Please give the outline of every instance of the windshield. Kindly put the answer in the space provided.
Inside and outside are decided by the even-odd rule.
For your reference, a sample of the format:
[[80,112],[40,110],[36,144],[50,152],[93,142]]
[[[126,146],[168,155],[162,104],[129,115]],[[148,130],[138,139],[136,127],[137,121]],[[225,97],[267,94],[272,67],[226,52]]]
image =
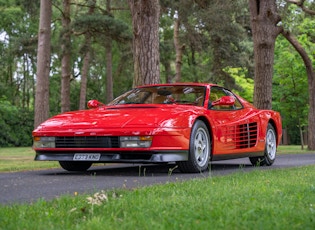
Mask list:
[[128,104],[186,104],[199,106],[203,106],[205,96],[206,88],[202,86],[192,86],[179,85],[175,86],[156,86],[152,87],[136,88],[118,97],[107,105]]

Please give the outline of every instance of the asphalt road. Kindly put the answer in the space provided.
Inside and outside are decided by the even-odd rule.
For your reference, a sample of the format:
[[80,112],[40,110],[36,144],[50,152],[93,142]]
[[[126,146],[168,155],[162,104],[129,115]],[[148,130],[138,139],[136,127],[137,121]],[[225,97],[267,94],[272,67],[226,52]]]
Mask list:
[[[0,173],[0,204],[27,203],[34,202],[40,198],[48,200],[67,194],[73,195],[76,192],[80,194],[98,192],[96,191],[124,188],[128,189],[155,184],[179,181],[212,176],[225,175],[241,171],[249,171],[254,169],[247,158],[232,160],[212,162],[210,171],[204,173],[188,174],[181,173],[176,169],[174,164],[160,165],[133,165],[119,164],[93,167],[88,171],[83,173],[73,172],[69,172],[59,169],[33,171],[29,171],[10,173]],[[315,165],[315,154],[298,154],[278,155],[274,164],[270,167],[260,167],[261,170],[291,167],[295,167],[307,165]]]

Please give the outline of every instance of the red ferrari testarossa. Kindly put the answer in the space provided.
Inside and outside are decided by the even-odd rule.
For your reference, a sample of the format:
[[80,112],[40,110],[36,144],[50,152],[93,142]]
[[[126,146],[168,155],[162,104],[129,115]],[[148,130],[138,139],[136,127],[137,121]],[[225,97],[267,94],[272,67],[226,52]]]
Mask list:
[[127,92],[105,105],[96,100],[88,101],[89,110],[73,111],[54,116],[41,124],[32,133],[34,142],[33,148],[36,152],[35,160],[42,161],[58,161],[63,169],[70,171],[85,171],[94,163],[108,162],[131,163],[155,163],[176,162],[181,172],[201,172],[207,170],[210,161],[248,157],[253,165],[272,165],[275,160],[277,147],[281,139],[282,133],[281,117],[278,112],[270,110],[259,110],[251,104],[225,88],[214,84],[198,83],[179,83],[175,84],[161,84],[140,86]]

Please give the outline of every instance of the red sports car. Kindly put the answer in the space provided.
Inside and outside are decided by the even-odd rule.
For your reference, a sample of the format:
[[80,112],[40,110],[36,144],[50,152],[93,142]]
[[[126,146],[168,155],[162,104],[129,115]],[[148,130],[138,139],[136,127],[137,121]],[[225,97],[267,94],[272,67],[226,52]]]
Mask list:
[[36,152],[35,160],[42,161],[58,161],[63,169],[70,171],[85,171],[94,163],[106,162],[133,163],[155,163],[176,162],[181,172],[199,172],[207,170],[210,161],[248,157],[253,165],[272,165],[276,157],[276,150],[282,135],[281,117],[278,112],[257,109],[251,104],[227,89],[214,84],[198,83],[179,83],[175,84],[161,84],[140,86],[127,92],[105,105],[96,100],[88,101],[88,110],[68,112],[52,117],[37,127],[32,133],[34,142],[33,147]]

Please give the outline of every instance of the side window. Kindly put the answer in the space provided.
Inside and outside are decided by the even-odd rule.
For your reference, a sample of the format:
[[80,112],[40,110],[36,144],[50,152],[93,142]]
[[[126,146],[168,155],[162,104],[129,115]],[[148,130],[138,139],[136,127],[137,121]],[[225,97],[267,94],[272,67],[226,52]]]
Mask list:
[[210,109],[217,110],[235,110],[243,108],[242,104],[240,102],[234,94],[230,91],[226,89],[220,87],[214,86],[215,87],[211,87],[210,94],[210,101],[213,102],[219,99],[223,96],[232,96],[235,98],[235,102],[233,106],[221,105],[214,106]]
[[219,99],[223,96],[226,96],[226,94],[223,90],[222,88],[216,87],[211,87],[210,94],[210,98],[211,102],[213,102]]
[[235,98],[235,102],[233,108],[233,109],[237,110],[238,109],[242,109],[243,107],[241,103],[237,97],[231,92],[225,89],[226,92],[228,96],[233,96]]

